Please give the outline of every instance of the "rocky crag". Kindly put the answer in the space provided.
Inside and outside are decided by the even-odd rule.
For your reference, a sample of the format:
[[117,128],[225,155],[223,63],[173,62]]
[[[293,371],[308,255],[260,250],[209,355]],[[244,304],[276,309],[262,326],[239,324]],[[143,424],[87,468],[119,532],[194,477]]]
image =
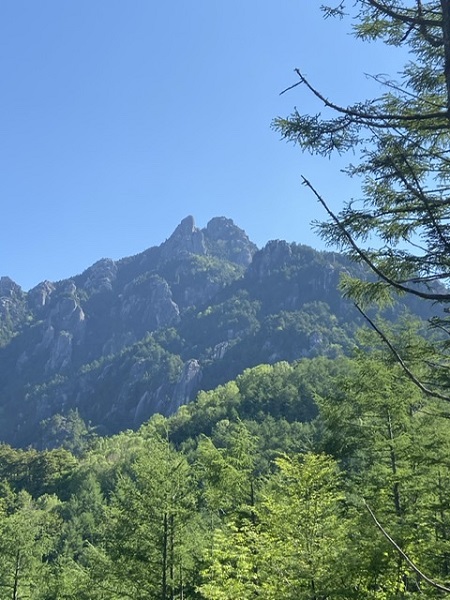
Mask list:
[[231,220],[221,217],[213,218],[204,229],[196,228],[193,217],[186,217],[166,241],[135,256],[116,261],[103,258],[81,274],[60,282],[45,281],[26,293],[8,277],[0,278],[0,440],[17,445],[48,446],[52,443],[45,434],[50,423],[74,412],[103,435],[138,426],[156,412],[169,415],[194,398],[199,389],[209,389],[234,377],[245,368],[264,362],[289,361],[307,356],[345,352],[351,344],[354,316],[351,306],[342,300],[337,290],[340,273],[352,268],[343,257],[280,241],[271,241],[260,251]]

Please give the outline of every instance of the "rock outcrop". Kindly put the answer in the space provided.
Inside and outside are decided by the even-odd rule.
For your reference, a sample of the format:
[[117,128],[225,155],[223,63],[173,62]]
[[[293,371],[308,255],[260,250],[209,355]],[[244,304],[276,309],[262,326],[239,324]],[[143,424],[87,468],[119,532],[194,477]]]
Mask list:
[[56,288],[54,284],[48,281],[44,281],[33,288],[28,292],[27,297],[28,302],[31,309],[32,310],[37,312],[41,309],[45,307],[50,301],[52,295]]
[[161,246],[161,259],[164,261],[171,260],[176,260],[191,254],[202,255],[206,254],[206,249],[203,232],[195,226],[194,217],[188,216],[180,223],[173,233]]
[[26,296],[19,285],[14,282],[11,278],[4,276],[0,278],[0,346],[8,342],[15,334],[17,330],[27,318],[28,312],[26,302]]
[[351,268],[345,259],[279,240],[270,242],[259,251],[244,232],[226,217],[213,218],[204,228],[196,227],[193,217],[186,217],[164,243],[134,256],[119,260],[101,259],[78,276],[55,283],[44,281],[26,293],[7,276],[0,279],[0,440],[19,445],[34,443],[40,431],[40,422],[62,415],[65,419],[71,410],[102,433],[107,434],[138,426],[156,412],[167,415],[194,399],[199,389],[210,389],[235,377],[244,369],[258,364],[345,351],[349,343],[347,335],[357,321],[351,306],[342,299],[337,289],[340,273]]
[[207,247],[215,254],[244,267],[248,267],[252,261],[253,256],[257,250],[256,245],[251,242],[245,232],[234,224],[232,220],[224,217],[217,217],[209,221],[204,232],[205,239]]
[[101,259],[83,273],[84,280],[83,287],[88,293],[101,292],[107,291],[108,292],[112,291],[117,276],[118,268],[115,262],[110,259]]

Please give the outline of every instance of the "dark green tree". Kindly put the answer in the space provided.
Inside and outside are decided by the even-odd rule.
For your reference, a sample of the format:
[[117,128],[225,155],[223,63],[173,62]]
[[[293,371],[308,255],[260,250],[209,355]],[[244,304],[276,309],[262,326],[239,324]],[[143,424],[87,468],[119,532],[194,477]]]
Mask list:
[[[193,577],[197,543],[195,539],[195,499],[189,465],[184,456],[173,448],[167,439],[155,433],[137,453],[135,458],[120,476],[111,501],[109,523],[104,552],[93,554],[94,563],[98,557],[96,570],[100,586],[107,590],[116,590],[124,596],[139,599],[155,598],[167,600],[185,595]],[[103,576],[106,568],[108,576]]]
[[365,338],[373,344],[372,353],[360,352],[353,362],[353,369],[336,381],[335,390],[325,398],[317,398],[324,427],[323,443],[326,449],[338,459],[346,472],[346,489],[357,514],[353,535],[360,558],[359,571],[364,575],[369,588],[376,589],[387,598],[405,598],[412,593],[433,594],[400,553],[376,530],[367,510],[367,504],[407,555],[414,558],[427,574],[437,581],[446,581],[448,577],[450,547],[448,534],[449,506],[443,490],[450,475],[448,467],[448,442],[450,431],[447,419],[436,419],[436,400],[428,398],[408,378],[404,371],[384,352],[375,350],[376,340],[373,333]]
[[43,497],[36,503],[26,491],[5,493],[5,487],[0,497],[0,598],[7,600],[19,600],[23,598],[30,598],[41,599],[46,597],[46,593],[50,571],[48,560],[55,547],[55,539],[58,528],[59,522],[54,509],[58,503],[58,498],[49,496]]
[[276,119],[274,125],[287,140],[298,143],[302,150],[327,157],[352,151],[357,160],[346,169],[349,176],[361,178],[362,198],[348,200],[340,212],[333,212],[314,184],[305,177],[304,182],[320,201],[329,217],[328,221],[319,224],[317,228],[326,241],[341,248],[353,258],[369,267],[375,278],[364,282],[347,278],[343,284],[345,292],[358,301],[391,297],[392,292],[407,293],[435,303],[435,325],[448,336],[449,324],[444,311],[450,299],[450,293],[446,286],[450,270],[450,0],[358,0],[354,3],[339,2],[338,6],[324,8],[326,15],[343,17],[348,6],[355,18],[354,33],[359,40],[384,42],[396,50],[408,51],[409,58],[396,80],[376,75],[375,79],[385,90],[379,97],[341,107],[331,100],[297,69],[298,80],[292,87],[300,86],[317,100],[322,112],[301,115],[296,109],[289,117]]

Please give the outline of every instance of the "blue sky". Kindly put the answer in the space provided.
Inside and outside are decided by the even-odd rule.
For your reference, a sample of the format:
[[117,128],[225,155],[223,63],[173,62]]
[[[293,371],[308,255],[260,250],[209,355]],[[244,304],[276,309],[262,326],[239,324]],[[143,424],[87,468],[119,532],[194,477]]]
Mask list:
[[303,156],[296,147],[284,143],[271,128],[272,118],[286,115],[296,106],[303,112],[317,112],[317,104],[299,87],[281,96],[279,92],[296,81],[294,68],[301,68],[324,93],[339,102],[348,103],[381,92],[363,73],[395,72],[395,51],[380,45],[362,44],[349,35],[350,21],[323,20],[319,8],[323,0],[170,0],[156,2],[151,0],[3,0],[0,4],[0,76],[2,84],[0,120],[0,190],[1,198],[0,275],[8,275],[27,290],[46,278],[53,281],[75,275],[102,257],[119,259],[163,242],[185,216],[192,214],[201,228],[214,216],[231,217],[259,247],[271,239],[282,239],[322,247],[309,222],[323,215],[312,195],[300,185],[301,174],[307,176],[336,208],[358,190],[339,171],[343,163]]

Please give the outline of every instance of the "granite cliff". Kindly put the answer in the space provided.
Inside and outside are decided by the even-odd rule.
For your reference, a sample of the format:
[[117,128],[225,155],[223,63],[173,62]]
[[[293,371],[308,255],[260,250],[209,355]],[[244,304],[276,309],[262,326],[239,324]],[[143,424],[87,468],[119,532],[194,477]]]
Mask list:
[[263,362],[288,361],[319,354],[334,355],[348,350],[355,321],[351,306],[343,301],[337,290],[340,273],[352,268],[344,257],[281,241],[272,241],[259,251],[245,233],[230,220],[223,217],[213,218],[204,229],[197,228],[192,217],[186,217],[166,241],[137,255],[117,261],[102,258],[81,274],[60,282],[44,281],[26,293],[8,277],[0,278],[0,440],[17,445],[48,446],[52,443],[44,433],[57,416],[62,423],[71,414],[75,414],[103,434],[138,426],[156,412],[169,415],[194,398],[199,389],[209,389],[234,377],[244,369]]

